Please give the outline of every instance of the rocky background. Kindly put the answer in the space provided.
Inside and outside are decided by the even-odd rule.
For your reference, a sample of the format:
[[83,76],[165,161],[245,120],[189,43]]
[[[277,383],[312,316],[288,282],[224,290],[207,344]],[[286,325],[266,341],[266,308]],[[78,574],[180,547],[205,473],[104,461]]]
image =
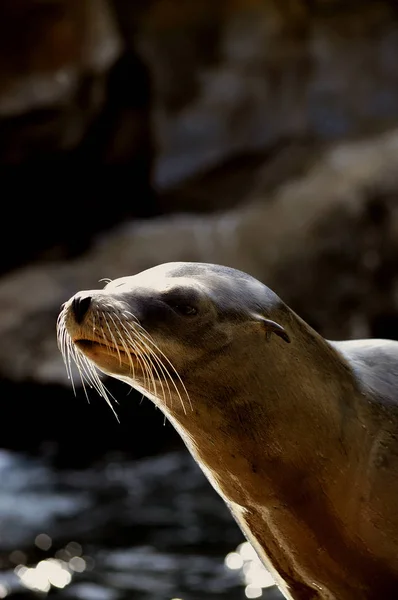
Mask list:
[[172,429],[149,404],[113,381],[110,385],[119,402],[120,425],[94,394],[88,405],[79,387],[74,398],[56,347],[55,324],[60,304],[79,289],[96,287],[100,278],[132,274],[161,262],[183,260],[214,262],[241,268],[273,287],[297,312],[328,338],[398,337],[398,4],[390,0],[4,0],[0,3],[0,163],[3,213],[0,260],[0,386],[1,390],[0,451],[0,597],[31,598],[45,594],[87,600],[142,600],[277,597],[264,573],[255,578],[255,561],[242,543],[242,537],[223,506],[192,463]]

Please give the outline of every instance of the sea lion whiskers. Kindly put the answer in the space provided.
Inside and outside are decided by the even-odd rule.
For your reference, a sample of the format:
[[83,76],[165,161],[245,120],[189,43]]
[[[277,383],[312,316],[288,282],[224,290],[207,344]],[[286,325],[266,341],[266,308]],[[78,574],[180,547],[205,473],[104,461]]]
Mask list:
[[[187,397],[191,410],[193,410],[192,403],[189,394],[183,381],[177,370],[169,359],[155,343],[150,335],[141,324],[138,322],[134,324],[139,327],[146,334],[141,334],[148,340],[167,362],[170,366],[172,370],[175,374],[181,385],[185,394]],[[180,400],[184,413],[187,414],[183,401],[177,386],[173,378],[170,374],[167,368],[163,365],[169,377],[172,382],[178,396]],[[127,315],[134,316],[130,311],[125,311]]]
[[[132,353],[140,365],[144,380],[144,385],[149,393],[158,394],[154,374],[158,380],[163,401],[168,405],[166,390],[164,384],[166,384],[168,395],[172,403],[172,395],[169,380],[173,383],[185,412],[185,407],[181,395],[164,362],[154,349],[156,345],[147,332],[139,323],[137,318],[133,316],[134,323],[130,324],[126,319],[126,315],[120,314],[111,306],[105,305],[104,310],[98,311],[92,311],[91,317],[93,322],[92,335],[93,340],[97,339],[99,334],[109,355],[117,354],[120,366],[122,361],[120,346],[122,347],[130,366],[133,379],[136,379],[136,367],[132,358]],[[71,349],[72,358],[84,372],[88,367],[92,373],[94,368],[90,360],[83,355],[84,364],[82,364],[82,355],[74,355],[75,348],[72,344]],[[103,321],[106,327],[101,326]]]
[[[128,358],[129,363],[132,373],[134,380],[135,378],[135,366],[131,356],[131,349],[136,358],[143,372],[144,376],[144,381],[146,381],[146,365],[142,363],[141,357],[139,352],[137,352],[137,349],[132,342],[132,347],[130,350],[121,332],[112,315],[113,314],[109,314],[111,320],[114,325],[118,335],[119,341],[123,347],[124,351]],[[117,317],[120,323],[121,323],[119,317]]]
[[[168,380],[171,379],[170,374],[165,366],[162,361],[157,355],[155,351],[145,342],[145,338],[142,332],[138,332],[132,328],[133,331],[131,332],[123,325],[125,331],[127,335],[131,337],[131,333],[134,333],[134,335],[138,336],[141,342],[144,346],[148,354],[151,361],[151,364],[155,370],[156,375],[160,383],[162,390],[163,398],[167,408],[167,401],[165,392],[162,381],[162,377],[164,379],[166,384],[169,395],[171,408],[173,403],[173,399],[171,391]],[[159,373],[153,362],[155,360],[161,371],[161,376],[159,376]],[[154,393],[155,397],[157,394],[156,387],[155,385]]]
[[87,393],[86,382],[90,388],[94,388],[100,396],[104,398],[117,419],[118,418],[110,400],[109,396],[116,402],[117,402],[101,380],[95,367],[74,344],[68,332],[65,324],[66,306],[64,306],[57,320],[57,338],[58,344],[66,369],[68,378],[71,382],[75,397],[76,395],[76,390],[72,374],[72,360],[75,364],[81,380],[83,389],[88,402],[89,398]]
[[106,346],[109,353],[110,353],[114,350],[113,349],[106,334],[102,324],[103,320],[104,320],[108,326],[108,324],[106,320],[106,316],[104,311],[99,311],[100,318],[99,319],[99,327],[101,331],[101,339],[104,340]]
[[[84,372],[86,373],[88,380],[96,389],[100,391],[100,395],[104,396],[105,388],[103,383],[100,379],[97,371],[93,364],[90,362],[84,354],[80,352],[78,356]],[[109,351],[111,350],[111,346],[103,328],[101,318],[102,317],[109,329],[109,327],[104,311],[100,311],[99,328],[102,332],[102,336]],[[105,398],[112,409],[117,419],[116,413],[114,410],[112,404],[108,401],[107,394],[111,394],[107,389]],[[93,312],[93,337],[95,336],[96,324],[95,318],[95,314]],[[112,397],[116,403],[118,401]],[[110,329],[111,336],[112,333]]]
[[[131,334],[139,338],[149,353],[150,356],[155,358],[164,378],[169,392],[169,396],[172,404],[172,395],[168,380],[170,380],[174,387],[181,403],[182,409],[186,415],[186,409],[179,390],[168,369],[162,360],[150,346],[150,343],[161,356],[168,362],[175,373],[180,380],[192,409],[192,405],[187,391],[178,373],[167,357],[154,342],[150,335],[142,325],[137,320],[132,324],[127,321],[127,328],[125,323],[120,320],[120,322],[126,334],[131,340]],[[163,386],[162,385],[163,398],[166,402]],[[160,383],[162,383],[162,378],[158,376]],[[129,315],[135,317],[128,311],[127,311]],[[155,397],[156,395],[156,388],[155,390]],[[139,330],[136,329],[138,326]]]
[[72,374],[72,360],[76,363],[75,356],[76,349],[71,340],[68,332],[65,325],[66,303],[64,303],[62,310],[57,321],[57,334],[58,346],[61,352],[63,358],[67,373],[68,378],[71,382],[73,391],[76,397],[76,390]]
[[[144,385],[150,389],[150,380],[154,386],[153,375],[151,378],[151,370],[146,359],[137,343],[131,339],[131,348],[129,348],[116,322],[112,315],[112,313],[116,316],[120,324],[123,326],[122,322],[119,316],[113,311],[112,307],[106,306],[107,311],[99,311],[106,324],[113,344],[111,347],[107,336],[103,328],[101,328],[102,338],[105,342],[108,352],[111,355],[116,350],[119,360],[119,364],[121,367],[122,362],[119,345],[120,343],[122,345],[124,353],[127,357],[131,370],[133,378],[135,378],[135,366],[131,354],[133,353],[139,364],[144,376]],[[117,334],[117,339],[110,326],[106,314],[110,318]],[[95,338],[98,336],[92,336]]]
[[[179,380],[180,380],[188,399],[192,410],[192,405],[187,391],[178,373],[175,368],[167,357],[154,342],[150,335],[132,314],[128,311],[126,311],[128,315],[132,316],[135,320],[134,324],[127,323],[129,330],[127,329],[126,324],[121,321],[121,323],[125,331],[126,335],[134,334],[134,336],[139,337],[140,341],[144,344],[151,357],[155,357],[158,364],[161,369],[164,378],[167,385],[170,397],[172,403],[172,396],[170,387],[168,383],[168,379],[172,382],[180,401],[185,415],[186,413],[185,406],[179,390],[164,362],[148,344],[152,344],[155,349],[169,364]],[[166,400],[165,395],[164,396],[163,400]],[[139,331],[135,328],[138,327]],[[147,344],[144,340],[147,340]],[[161,383],[161,378],[159,378],[159,379]],[[155,391],[155,397],[156,395],[156,389]]]
[[57,334],[57,344],[60,351],[66,368],[68,379],[69,379],[73,382],[70,376],[70,362],[68,359],[67,344],[66,340],[69,335],[64,325],[65,307],[66,303],[63,303],[61,307],[61,311],[58,317],[56,326]]
[[114,334],[112,330],[109,325],[108,320],[105,313],[103,312],[102,314],[112,340],[114,346],[116,350],[117,354],[119,358],[119,366],[123,365],[122,364],[122,356],[120,353],[119,346],[117,342]]
[[[116,333],[116,337],[110,326],[105,313],[102,310],[102,314],[107,326],[114,345],[119,358],[119,363],[121,366],[121,356],[119,348],[119,344],[123,345],[124,352],[127,356],[132,372],[133,378],[135,378],[135,366],[131,356],[132,351],[139,363],[144,376],[144,386],[148,387],[149,394],[152,390],[156,396],[156,384],[153,371],[159,380],[165,402],[166,400],[163,383],[151,356],[143,350],[142,343],[150,352],[150,348],[141,340],[139,335],[135,335],[137,339],[133,339],[130,333],[125,326],[119,314],[109,309],[108,316],[112,323]],[[123,336],[119,326],[123,327],[125,335]],[[113,351],[113,347],[107,348],[111,354]],[[126,336],[131,348],[129,348],[125,338]]]
[[[124,352],[127,356],[133,377],[135,377],[135,367],[134,363],[132,359],[131,352],[132,351],[134,355],[137,359],[144,374],[144,382],[146,379],[146,372],[145,365],[141,365],[141,358],[139,353],[135,347],[129,349],[117,325],[114,321],[110,314],[109,314],[118,334],[119,342],[123,347]],[[118,347],[118,342],[114,342],[117,349]],[[120,351],[118,350],[119,355],[120,357]]]
[[119,361],[119,366],[123,365],[122,364],[122,361],[120,351],[115,337],[110,327],[107,319],[105,313],[103,313],[103,317],[104,319],[112,339],[113,343],[118,355]]
[[[158,376],[158,372],[153,366],[151,357],[144,352],[142,347],[139,342],[141,341],[139,334],[135,337],[139,339],[133,339],[130,332],[127,329],[122,321],[119,316],[117,316],[120,323],[131,346],[134,353],[141,365],[141,369],[143,365],[145,370],[145,375],[148,379],[148,383],[146,383],[146,379],[144,379],[144,386],[147,386],[150,394],[151,392],[151,385],[154,396],[156,396],[156,383],[154,377],[153,371],[155,370],[156,375]],[[127,350],[128,353],[128,347],[122,335],[121,337]]]
[[[169,375],[162,362],[151,348],[144,340],[141,333],[140,341],[144,346],[146,350],[149,354],[148,358],[149,358],[151,366],[154,370],[161,387],[164,402],[167,408],[167,400],[163,384],[162,377],[166,384],[168,391],[172,407],[172,400],[173,400],[170,387],[168,381]],[[132,340],[130,330],[129,332],[121,320],[120,322],[127,336]],[[155,360],[157,364],[161,371],[161,376],[153,361]],[[154,384],[154,393],[156,396],[156,384]],[[138,334],[134,330],[133,333]]]
[[[144,377],[144,387],[147,387],[150,394],[152,384],[153,392],[156,393],[156,387],[151,369],[147,359],[137,341],[132,339],[126,330],[125,332],[128,337],[128,341],[131,346],[130,349],[124,337],[118,328],[119,337],[125,352],[127,354],[130,366],[132,370],[133,379],[136,379],[134,363],[132,359],[131,353],[133,353],[138,362]],[[118,315],[117,315],[120,325],[125,329],[123,323]]]
[[[109,398],[110,395],[115,402],[118,402],[107,389],[101,380],[94,366],[82,353],[79,349],[78,349],[73,352],[72,357],[78,370],[84,392],[89,403],[89,399],[85,383],[85,380],[90,388],[94,388],[100,396],[104,398],[114,414],[117,420],[119,420],[116,412],[115,411]],[[68,339],[68,344],[73,344],[72,340]]]

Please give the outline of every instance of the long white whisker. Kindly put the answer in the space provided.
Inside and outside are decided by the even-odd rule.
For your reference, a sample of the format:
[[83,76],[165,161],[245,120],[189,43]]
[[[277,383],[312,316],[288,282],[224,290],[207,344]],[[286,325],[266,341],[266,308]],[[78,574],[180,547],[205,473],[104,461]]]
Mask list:
[[[162,395],[164,401],[167,408],[167,400],[163,383],[162,379],[164,379],[169,395],[172,407],[172,400],[173,400],[168,380],[170,377],[168,372],[164,365],[157,355],[155,351],[147,344],[142,335],[138,334],[137,336],[149,355],[151,363],[161,387]],[[126,333],[131,339],[131,334],[126,329]],[[159,373],[157,366],[158,366],[161,372],[161,376]],[[139,332],[134,331],[135,335]]]
[[[84,393],[88,402],[90,402],[86,382],[90,388],[94,388],[100,396],[104,398],[117,419],[119,420],[110,400],[109,395],[115,402],[117,402],[101,380],[95,367],[79,349],[75,346],[66,329],[65,322],[66,307],[64,307],[59,316],[57,322],[57,334],[58,346],[62,355],[66,369],[68,377],[71,381],[72,386],[75,396],[77,395],[72,372],[72,361],[75,363],[82,385]],[[93,314],[93,334],[95,330],[95,317]]]
[[[119,319],[119,321],[128,339],[133,346],[138,344],[141,352],[144,357],[145,355],[140,344],[142,344],[147,351],[147,356],[149,364],[153,386],[154,395],[157,396],[156,383],[153,376],[153,371],[154,371],[159,382],[162,392],[163,398],[167,407],[167,401],[165,396],[165,392],[162,380],[162,377],[160,377],[156,364],[158,365],[164,376],[164,371],[162,363],[159,360],[157,356],[140,335],[137,336],[139,340],[134,340],[131,335],[131,333],[126,327],[124,323]],[[169,391],[170,398],[171,398],[171,394],[169,386],[166,377],[165,381]],[[154,362],[155,359],[156,365]]]
[[[137,346],[137,341],[133,340],[129,334],[120,318],[121,317],[117,317],[120,324],[124,330],[132,347],[134,353],[138,360],[142,359],[145,366],[145,373],[149,378],[152,385],[154,395],[156,396],[156,385],[153,374],[153,370],[151,367],[151,363],[142,351],[142,349],[138,344]],[[120,339],[124,339],[124,337],[118,328]],[[151,387],[148,384],[149,392]]]
[[112,339],[113,343],[118,355],[119,361],[119,366],[123,365],[122,364],[122,361],[120,351],[118,346],[118,342],[117,342],[115,337],[111,329],[106,317],[105,313],[103,313],[104,319]]
[[[192,404],[187,389],[178,372],[170,360],[155,342],[150,334],[130,311],[118,312],[111,305],[100,311],[92,311],[91,319],[92,331],[92,340],[105,346],[109,355],[117,355],[120,368],[123,364],[122,349],[130,366],[133,381],[137,381],[137,388],[142,390],[136,372],[137,362],[139,366],[139,377],[143,378],[143,386],[149,393],[162,400],[167,408],[167,397],[173,403],[173,394],[176,394],[183,410],[186,415],[185,405],[180,390],[184,392],[192,411]],[[72,360],[76,365],[85,395],[89,402],[87,386],[96,390],[98,394],[104,398],[118,419],[109,397],[116,401],[107,389],[99,376],[96,366],[80,349],[75,346],[68,332],[65,322],[67,310],[65,305],[57,319],[57,335],[58,345],[63,357],[68,377],[71,381],[74,392],[76,394],[72,371]],[[176,392],[172,393],[170,382]]]
[[116,401],[110,392],[106,388],[99,376],[94,365],[78,350],[75,357],[76,363],[80,367],[81,373],[86,379],[89,385],[95,389],[100,396],[104,398],[114,414],[117,420],[119,421],[117,414],[109,398],[110,395],[114,401]]
[[[191,410],[193,410],[192,404],[187,390],[179,374],[172,363],[168,358],[160,349],[155,343],[148,332],[142,326],[140,323],[133,323],[135,324],[130,326],[133,327],[138,326],[143,333],[142,334],[148,342],[152,344],[154,347],[168,363],[175,374],[177,378],[181,384],[190,405]],[[172,377],[170,377],[171,381],[172,381],[180,400],[183,407],[184,412],[186,412],[181,396],[177,387]],[[126,315],[127,314],[135,318],[130,311],[126,311]]]

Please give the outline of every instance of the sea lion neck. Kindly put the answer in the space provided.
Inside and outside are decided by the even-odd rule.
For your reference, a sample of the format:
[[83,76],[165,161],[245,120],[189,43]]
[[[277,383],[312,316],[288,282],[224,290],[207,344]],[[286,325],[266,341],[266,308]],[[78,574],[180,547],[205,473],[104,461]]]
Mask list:
[[[344,448],[345,439],[341,421],[341,406],[345,406],[345,414],[349,411],[354,385],[350,369],[343,359],[328,342],[293,313],[289,317],[295,324],[291,344],[287,345],[277,337],[263,344],[254,342],[253,335],[250,352],[246,344],[233,345],[217,358],[217,369],[212,368],[211,360],[191,374],[187,373],[184,383],[189,394],[192,408],[184,411],[177,401],[163,409],[191,448],[193,439],[201,439],[201,446],[198,450],[202,462],[219,463],[222,459],[215,449],[228,448],[229,454],[257,455],[259,462],[285,463],[291,469],[294,464],[305,463],[309,466],[317,462],[322,454],[327,455],[331,437],[338,435]],[[317,438],[318,455],[313,452],[313,438]],[[241,430],[238,438],[231,433],[237,429]],[[230,370],[232,352],[235,368]],[[228,380],[222,375],[229,368]],[[245,445],[239,449],[237,439]],[[256,425],[260,422],[264,425],[260,428]],[[209,421],[213,425],[209,432]],[[247,444],[251,447],[248,453]]]

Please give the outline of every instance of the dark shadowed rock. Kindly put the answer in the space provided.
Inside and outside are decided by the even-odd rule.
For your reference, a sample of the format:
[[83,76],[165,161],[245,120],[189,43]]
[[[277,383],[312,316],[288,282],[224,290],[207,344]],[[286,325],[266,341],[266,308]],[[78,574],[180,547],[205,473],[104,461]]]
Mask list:
[[[122,51],[121,40],[106,0],[59,0],[53,3],[40,0],[3,0],[0,11],[0,113],[2,130],[0,154],[1,163],[20,164],[32,158],[37,161],[37,154],[47,155],[76,147],[82,140],[89,124],[99,113],[105,100],[105,76]],[[81,88],[84,80],[86,84],[86,98],[81,97]]]
[[[2,235],[0,243],[0,273],[41,256],[58,257],[78,254],[87,246],[93,233],[108,228],[126,218],[152,216],[157,210],[150,179],[153,152],[149,118],[150,97],[148,72],[132,48],[125,49],[109,3],[105,0],[4,0],[0,7],[0,172],[8,222],[13,224],[13,252],[8,252],[9,240]],[[117,198],[111,212],[104,212],[100,207],[108,197]]]

